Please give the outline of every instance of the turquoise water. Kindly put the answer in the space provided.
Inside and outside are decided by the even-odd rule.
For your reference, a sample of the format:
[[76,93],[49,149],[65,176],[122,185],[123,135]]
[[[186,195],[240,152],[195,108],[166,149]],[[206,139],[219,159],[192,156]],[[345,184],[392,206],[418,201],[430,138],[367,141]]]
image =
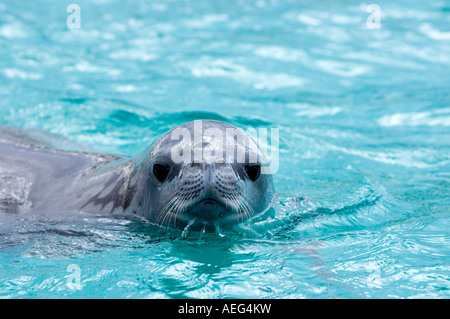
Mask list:
[[243,128],[280,128],[280,169],[274,177],[278,196],[274,204],[273,216],[242,228],[240,232],[214,234],[191,232],[184,239],[180,231],[160,229],[132,216],[96,216],[81,214],[54,216],[33,212],[0,215],[0,298],[450,298],[450,191],[450,7],[447,1],[376,1],[381,13],[380,28],[372,28],[368,3],[349,1],[180,1],[76,1],[80,8],[81,29],[69,29],[66,23],[68,1],[0,1],[0,124],[57,134],[73,141],[74,145],[55,140],[56,147],[75,149],[80,145],[97,152],[134,157],[162,133],[181,123],[199,118],[221,119]]

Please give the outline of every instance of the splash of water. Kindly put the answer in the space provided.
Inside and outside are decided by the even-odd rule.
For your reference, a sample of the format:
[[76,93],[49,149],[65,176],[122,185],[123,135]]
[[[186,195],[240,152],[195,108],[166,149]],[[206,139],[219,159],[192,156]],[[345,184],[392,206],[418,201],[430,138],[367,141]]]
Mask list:
[[192,225],[195,223],[195,219],[191,219],[193,220],[190,220],[186,227],[183,230],[182,235],[181,233],[181,238],[186,238]]
[[225,235],[222,231],[219,225],[215,225],[215,233],[220,237],[225,237]]

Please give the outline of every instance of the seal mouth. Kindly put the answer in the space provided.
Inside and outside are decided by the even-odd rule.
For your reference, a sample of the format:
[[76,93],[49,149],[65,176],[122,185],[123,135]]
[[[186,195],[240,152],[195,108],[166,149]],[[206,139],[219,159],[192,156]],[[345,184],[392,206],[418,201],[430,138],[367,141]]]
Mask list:
[[218,221],[228,215],[232,213],[223,203],[213,198],[209,197],[201,200],[193,204],[186,210],[185,214],[190,217],[200,220],[208,222],[214,222]]
[[202,200],[197,204],[205,205],[203,206],[209,207],[207,206],[222,205],[219,202],[214,199],[210,198],[207,198]]

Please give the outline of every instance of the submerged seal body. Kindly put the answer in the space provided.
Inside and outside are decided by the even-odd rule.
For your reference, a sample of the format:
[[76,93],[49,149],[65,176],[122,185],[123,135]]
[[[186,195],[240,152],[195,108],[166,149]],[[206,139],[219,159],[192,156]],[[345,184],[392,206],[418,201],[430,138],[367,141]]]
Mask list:
[[209,120],[199,120],[180,125],[163,135],[141,154],[129,159],[85,153],[78,153],[20,144],[0,137],[0,189],[7,189],[7,183],[20,182],[16,188],[2,195],[0,190],[0,211],[4,206],[14,211],[23,207],[49,212],[73,211],[94,212],[127,212],[140,215],[156,224],[175,228],[215,226],[226,227],[239,223],[263,212],[269,207],[274,193],[272,174],[264,174],[262,168],[265,156],[258,148],[254,141],[241,130],[228,123]]

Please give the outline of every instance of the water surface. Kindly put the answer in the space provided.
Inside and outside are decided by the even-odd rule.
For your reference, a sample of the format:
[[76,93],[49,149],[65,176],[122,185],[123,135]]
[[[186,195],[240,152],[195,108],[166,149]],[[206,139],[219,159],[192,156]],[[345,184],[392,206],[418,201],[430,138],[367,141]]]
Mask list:
[[53,141],[56,147],[75,149],[80,145],[93,151],[131,157],[144,150],[157,136],[179,124],[199,118],[223,120],[243,128],[280,128],[280,169],[274,177],[278,194],[269,224],[244,225],[239,233],[209,234],[190,232],[185,239],[181,232],[156,228],[133,216],[94,216],[81,213],[56,216],[31,211],[0,214],[0,298],[450,298],[450,270],[450,186],[450,9],[447,1],[377,1],[381,14],[381,28],[369,29],[367,3],[339,1],[129,1],[76,1],[81,10],[81,29],[67,28],[67,3],[54,1],[3,1],[0,5],[0,124],[26,129],[42,137],[41,131],[59,135],[74,142]]

